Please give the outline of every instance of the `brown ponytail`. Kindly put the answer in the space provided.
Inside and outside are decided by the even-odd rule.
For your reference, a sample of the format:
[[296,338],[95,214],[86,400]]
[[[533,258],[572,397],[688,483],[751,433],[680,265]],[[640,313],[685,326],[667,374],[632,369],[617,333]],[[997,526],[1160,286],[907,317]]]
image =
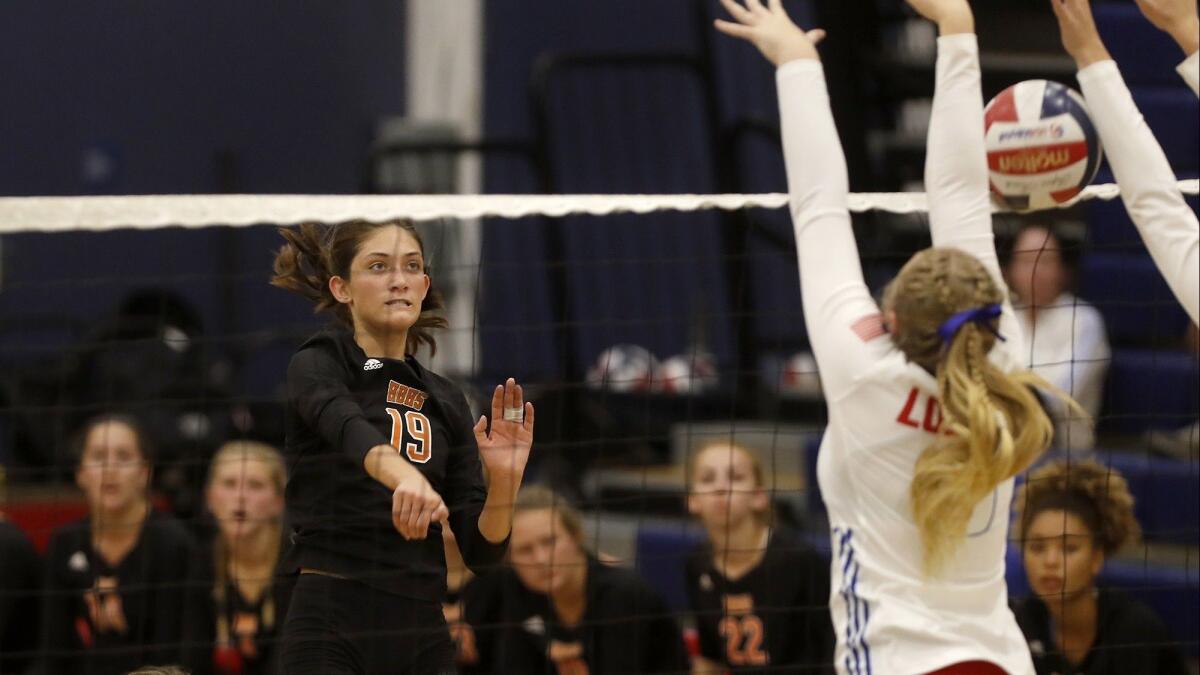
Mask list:
[[[425,248],[421,236],[409,221],[399,220],[376,223],[363,220],[355,220],[331,225],[305,223],[294,229],[282,228],[277,229],[286,242],[276,254],[271,285],[302,295],[314,304],[314,313],[330,311],[346,326],[353,328],[353,319],[349,308],[334,297],[329,287],[329,280],[334,276],[350,278],[351,264],[363,241],[373,232],[383,227],[398,227],[413,236],[425,258]],[[422,304],[420,316],[408,333],[406,352],[412,354],[422,345],[427,345],[432,353],[436,354],[436,342],[431,330],[445,328],[448,324],[445,318],[432,313],[444,307],[441,294],[431,287]],[[433,277],[427,262],[426,273]]]
[[917,458],[910,490],[910,501],[925,553],[925,573],[935,576],[964,538],[973,509],[994,487],[1028,468],[1052,442],[1053,426],[1034,392],[1035,387],[1062,398],[1081,414],[1085,414],[1071,398],[1029,370],[1003,372],[987,358],[997,339],[991,327],[968,321],[945,347],[937,330],[955,312],[1003,302],[1003,292],[979,260],[957,249],[933,248],[917,253],[887,289],[884,306],[896,312],[899,327],[894,340],[908,358],[936,375],[945,424],[943,433]]

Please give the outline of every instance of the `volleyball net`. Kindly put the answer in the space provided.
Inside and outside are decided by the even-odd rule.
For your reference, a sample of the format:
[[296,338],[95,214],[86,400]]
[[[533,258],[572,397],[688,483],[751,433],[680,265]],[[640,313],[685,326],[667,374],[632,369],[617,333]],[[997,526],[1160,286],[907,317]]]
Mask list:
[[[584,508],[589,549],[640,571],[684,626],[692,621],[682,580],[684,559],[705,537],[686,509],[687,466],[705,443],[729,439],[751,448],[761,460],[777,517],[828,556],[828,533],[814,470],[826,412],[804,322],[786,194],[710,195],[222,195],[0,198],[0,463],[5,467],[8,514],[42,547],[53,529],[87,511],[73,484],[70,442],[85,420],[105,410],[130,411],[145,423],[158,449],[154,482],[157,505],[200,529],[210,520],[201,492],[213,452],[227,440],[249,438],[283,448],[285,371],[295,347],[324,323],[305,301],[268,285],[279,225],[401,219],[415,220],[424,237],[434,288],[446,297],[449,326],[426,365],[461,382],[477,414],[485,411],[487,391],[506,377],[517,377],[539,410],[529,477],[553,485]],[[1075,369],[1099,365],[1099,413],[1090,442],[1060,449],[1062,456],[1093,458],[1127,477],[1145,539],[1107,563],[1102,582],[1128,589],[1163,614],[1179,645],[1195,657],[1200,626],[1197,547],[1200,543],[1197,359],[1189,322],[1143,249],[1112,185],[1095,185],[1064,211],[1024,215],[996,212],[998,246],[1005,260],[1023,224],[1055,222],[1075,294],[1100,311],[1111,348],[1107,356],[1032,365],[1067,371],[1066,388],[1086,385]],[[878,293],[914,251],[929,245],[924,193],[852,194],[851,202],[866,281]],[[1010,592],[1015,598],[1029,593],[1017,542],[1008,557]],[[1197,179],[1179,184],[1195,207]]]

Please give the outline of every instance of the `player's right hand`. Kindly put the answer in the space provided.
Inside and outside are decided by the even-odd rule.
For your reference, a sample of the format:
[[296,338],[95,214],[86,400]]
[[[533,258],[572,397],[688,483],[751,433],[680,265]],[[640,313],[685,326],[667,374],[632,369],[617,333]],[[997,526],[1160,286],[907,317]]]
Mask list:
[[407,540],[423,539],[427,536],[430,522],[444,522],[448,517],[448,509],[443,500],[420,472],[414,469],[400,480],[393,494],[392,511],[392,521],[398,532]]
[[967,0],[906,0],[909,5],[918,13],[925,18],[937,24],[942,35],[974,32],[974,16]]
[[794,60],[819,58],[815,47],[825,36],[825,31],[818,29],[805,32],[794,24],[782,6],[782,0],[767,0],[768,4],[764,6],[761,0],[745,0],[745,6],[738,0],[721,0],[722,5],[735,21],[715,20],[715,27],[723,33],[751,42],[773,64],[777,67]]

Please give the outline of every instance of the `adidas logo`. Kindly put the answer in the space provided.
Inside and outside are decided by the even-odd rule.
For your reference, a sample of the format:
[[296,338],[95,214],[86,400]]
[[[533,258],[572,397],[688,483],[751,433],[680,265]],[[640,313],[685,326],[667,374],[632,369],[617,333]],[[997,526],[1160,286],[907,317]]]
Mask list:
[[367,360],[364,365],[363,370],[366,371],[370,371],[379,369],[383,367],[383,363],[376,359],[372,358]]

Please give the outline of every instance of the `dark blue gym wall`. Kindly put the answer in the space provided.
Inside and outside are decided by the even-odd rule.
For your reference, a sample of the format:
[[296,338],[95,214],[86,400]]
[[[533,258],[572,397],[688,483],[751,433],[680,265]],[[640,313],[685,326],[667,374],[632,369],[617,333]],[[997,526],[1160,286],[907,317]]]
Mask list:
[[[404,1],[360,0],[353,2],[271,2],[156,0],[81,2],[62,0],[9,0],[0,4],[0,149],[0,195],[241,191],[246,192],[354,192],[360,189],[366,148],[377,117],[404,112]],[[84,156],[104,154],[112,160],[112,172],[84,175]]]

